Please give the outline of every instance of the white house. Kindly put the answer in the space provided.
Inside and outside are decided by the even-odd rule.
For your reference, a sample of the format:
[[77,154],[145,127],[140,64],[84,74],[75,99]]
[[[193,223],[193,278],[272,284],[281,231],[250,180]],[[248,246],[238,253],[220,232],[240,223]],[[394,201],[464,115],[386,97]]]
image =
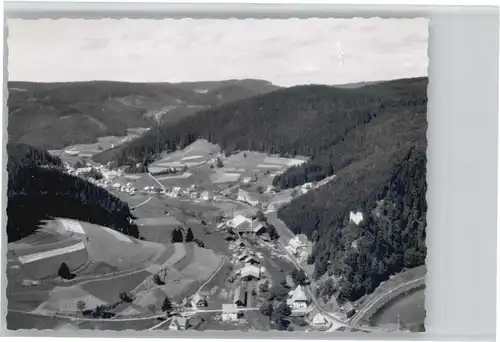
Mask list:
[[228,221],[228,225],[231,227],[236,228],[240,225],[246,222],[250,222],[250,219],[242,215],[237,215],[232,219]]
[[175,316],[176,317],[173,317],[172,321],[169,326],[169,330],[186,330],[187,324],[187,319],[188,318]]
[[260,268],[249,264],[246,264],[239,272],[239,274],[240,278],[245,280],[258,279],[260,278]]
[[246,202],[253,206],[257,206],[259,203],[259,201],[253,198],[252,197],[247,191],[240,189],[239,188],[237,200],[239,201]]
[[201,199],[204,201],[209,201],[211,198],[210,193],[207,191],[203,191],[201,195]]
[[359,225],[363,220],[363,214],[361,212],[357,212],[355,213],[351,211],[349,215],[349,220],[357,225]]
[[287,305],[288,305],[292,308],[292,312],[293,310],[302,309],[306,309],[308,306],[308,298],[301,285],[298,285],[295,289],[289,292],[289,295],[287,299]]
[[326,319],[320,312],[317,312],[313,317],[311,321],[311,323],[314,327],[319,328],[323,328],[327,327],[329,322]]
[[207,302],[205,298],[198,293],[196,293],[193,297],[191,301],[192,306],[195,307],[205,307],[207,306]]
[[221,314],[222,321],[236,321],[238,318],[238,309],[236,304],[222,304],[222,316]]
[[181,193],[181,188],[179,187],[174,187],[171,192],[170,195],[172,197],[179,197]]

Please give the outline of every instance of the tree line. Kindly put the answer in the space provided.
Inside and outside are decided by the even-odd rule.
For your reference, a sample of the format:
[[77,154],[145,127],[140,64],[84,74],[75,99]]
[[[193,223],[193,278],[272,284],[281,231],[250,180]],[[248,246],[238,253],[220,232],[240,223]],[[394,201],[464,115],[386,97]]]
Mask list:
[[34,232],[42,220],[57,217],[63,217],[79,220],[109,227],[138,239],[139,233],[137,226],[130,221],[133,217],[127,204],[106,190],[80,178],[64,173],[61,159],[52,156],[45,151],[26,145],[9,143],[7,147],[8,157],[7,169],[8,173],[7,233],[9,242],[18,240]]

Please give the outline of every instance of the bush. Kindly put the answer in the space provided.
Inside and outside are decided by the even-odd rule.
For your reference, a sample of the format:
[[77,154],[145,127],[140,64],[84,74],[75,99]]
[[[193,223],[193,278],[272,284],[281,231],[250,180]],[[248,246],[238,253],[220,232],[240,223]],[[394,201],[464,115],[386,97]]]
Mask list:
[[66,263],[63,262],[60,267],[58,271],[58,274],[61,278],[65,279],[70,280],[76,277],[76,275],[71,273],[69,268]]

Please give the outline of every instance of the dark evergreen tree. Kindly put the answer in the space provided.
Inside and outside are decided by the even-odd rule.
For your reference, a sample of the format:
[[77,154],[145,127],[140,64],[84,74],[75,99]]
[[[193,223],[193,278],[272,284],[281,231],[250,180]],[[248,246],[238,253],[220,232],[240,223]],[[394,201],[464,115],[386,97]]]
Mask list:
[[70,270],[67,264],[63,262],[60,267],[58,271],[58,275],[62,278],[65,279],[69,279],[71,274]]
[[173,310],[173,306],[171,302],[171,301],[167,295],[167,298],[166,296],[162,305],[162,311],[165,312],[169,313]]
[[185,239],[186,242],[192,242],[194,238],[193,232],[192,232],[191,228],[188,228],[188,229]]

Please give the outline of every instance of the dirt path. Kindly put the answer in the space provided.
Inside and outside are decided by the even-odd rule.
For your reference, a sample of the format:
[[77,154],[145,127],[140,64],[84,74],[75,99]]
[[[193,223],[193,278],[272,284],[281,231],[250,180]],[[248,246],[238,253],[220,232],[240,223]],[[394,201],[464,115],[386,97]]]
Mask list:
[[149,197],[148,199],[141,203],[135,206],[129,208],[132,210],[140,207],[147,203],[155,197],[153,196]]

